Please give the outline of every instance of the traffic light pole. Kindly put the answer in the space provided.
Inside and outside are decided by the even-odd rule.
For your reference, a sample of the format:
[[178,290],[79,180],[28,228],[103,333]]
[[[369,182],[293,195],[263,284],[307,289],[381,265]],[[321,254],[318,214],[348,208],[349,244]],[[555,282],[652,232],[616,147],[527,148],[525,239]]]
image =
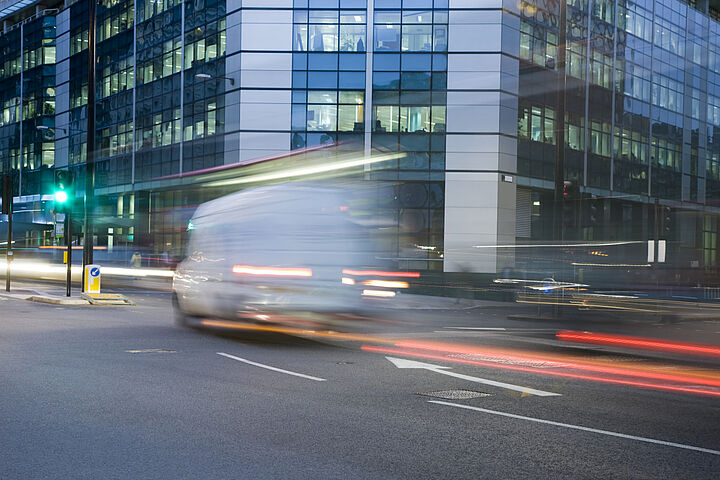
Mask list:
[[6,269],[6,284],[5,288],[8,293],[10,291],[11,281],[11,262],[13,257],[12,244],[12,220],[13,212],[12,195],[10,200],[8,208],[8,227],[7,238],[6,261],[7,262]]
[[557,52],[558,56],[557,67],[556,99],[557,107],[555,114],[556,130],[556,152],[554,178],[554,200],[553,233],[554,240],[561,242],[563,238],[563,210],[564,200],[563,193],[565,169],[565,119],[566,61],[566,1],[559,1],[558,41]]
[[71,296],[71,285],[72,277],[71,279],[72,257],[72,226],[70,210],[68,210],[65,215],[65,233],[67,253],[67,261],[66,284],[66,296],[69,297]]
[[659,239],[659,199],[656,197],[654,205],[654,241],[656,246],[657,246]]

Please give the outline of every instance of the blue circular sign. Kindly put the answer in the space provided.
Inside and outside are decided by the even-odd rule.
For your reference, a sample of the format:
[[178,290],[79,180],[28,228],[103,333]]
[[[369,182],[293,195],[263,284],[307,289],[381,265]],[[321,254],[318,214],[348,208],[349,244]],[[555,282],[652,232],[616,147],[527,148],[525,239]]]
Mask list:
[[94,277],[99,276],[100,272],[100,269],[97,267],[95,267],[90,270],[90,275]]

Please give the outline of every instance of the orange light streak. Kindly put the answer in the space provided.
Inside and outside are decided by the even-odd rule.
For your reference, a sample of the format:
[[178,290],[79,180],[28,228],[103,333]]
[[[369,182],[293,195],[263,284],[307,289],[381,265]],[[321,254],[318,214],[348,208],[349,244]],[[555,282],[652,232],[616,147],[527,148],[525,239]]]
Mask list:
[[342,273],[347,275],[362,276],[370,276],[391,277],[414,278],[420,278],[420,272],[391,272],[372,270],[357,270],[343,269]]
[[[412,342],[397,342],[396,347],[433,351],[446,354],[453,354],[476,355],[501,361],[537,363],[535,362],[557,362],[556,368],[568,368],[606,374],[645,378],[685,383],[694,383],[720,387],[720,379],[706,376],[687,376],[665,373],[649,369],[638,369],[618,367],[571,361],[551,359],[542,356],[534,357],[502,354],[493,352],[474,351],[463,348],[450,348],[445,351],[425,345]],[[485,363],[491,365],[503,365],[490,360]],[[454,361],[454,357],[445,357]]]
[[569,378],[632,386],[686,393],[700,394],[720,397],[720,391],[706,390],[677,386],[657,384],[645,382],[639,382],[627,380],[606,378],[563,372],[536,369],[512,365],[506,365],[489,362],[461,359],[439,355],[435,355],[404,350],[375,347],[365,345],[361,347],[362,350],[383,353],[446,361],[479,366],[491,367],[517,371]]
[[374,287],[391,288],[408,288],[409,286],[408,282],[397,281],[373,280],[367,280],[362,282],[362,285],[365,285]]

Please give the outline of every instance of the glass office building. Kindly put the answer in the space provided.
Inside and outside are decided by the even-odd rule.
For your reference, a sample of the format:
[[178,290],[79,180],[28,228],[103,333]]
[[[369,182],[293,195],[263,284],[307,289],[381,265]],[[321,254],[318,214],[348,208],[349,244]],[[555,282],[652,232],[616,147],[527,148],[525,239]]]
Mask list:
[[[658,236],[668,241],[668,263],[702,272],[716,273],[720,203],[720,4],[710,0],[566,0],[150,0],[102,0],[97,3],[96,130],[97,244],[112,246],[145,244],[156,250],[182,250],[182,223],[193,206],[214,193],[190,188],[178,175],[332,143],[366,156],[374,152],[404,152],[402,159],[365,170],[365,177],[397,185],[392,214],[399,220],[395,250],[398,266],[431,271],[493,273],[510,270],[524,261],[513,246],[561,241],[643,243]],[[21,220],[41,227],[28,229],[28,242],[37,245],[55,241],[43,224],[52,222],[50,198],[53,168],[75,169],[81,184],[86,159],[88,83],[88,2],[83,0],[29,2],[7,0],[0,3],[3,31],[0,35],[0,171],[14,175]],[[570,209],[563,214],[561,239],[552,228],[558,157],[563,157],[563,180],[574,196]],[[628,249],[622,263],[644,263],[646,259],[628,259]],[[564,35],[558,25],[566,18]]]

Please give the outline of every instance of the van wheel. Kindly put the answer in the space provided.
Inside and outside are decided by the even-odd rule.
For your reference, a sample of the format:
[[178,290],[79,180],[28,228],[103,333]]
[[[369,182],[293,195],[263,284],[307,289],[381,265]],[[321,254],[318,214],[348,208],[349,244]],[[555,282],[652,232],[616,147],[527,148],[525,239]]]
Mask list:
[[174,316],[174,320],[176,325],[180,327],[187,328],[192,328],[190,321],[192,317],[182,310],[177,297],[177,293],[173,292],[172,297],[172,301]]

